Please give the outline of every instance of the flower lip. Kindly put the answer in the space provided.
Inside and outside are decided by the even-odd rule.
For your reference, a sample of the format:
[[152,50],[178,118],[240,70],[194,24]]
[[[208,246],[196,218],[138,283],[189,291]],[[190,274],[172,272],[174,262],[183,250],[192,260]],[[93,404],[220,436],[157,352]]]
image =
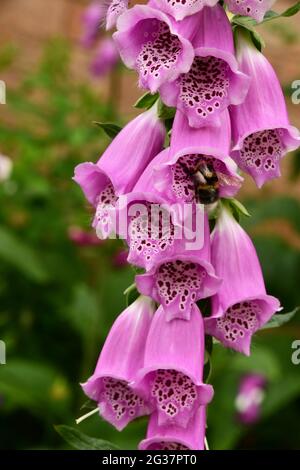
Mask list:
[[[188,251],[185,253],[178,253],[175,249],[171,256],[166,255],[162,262],[152,267],[149,271],[144,274],[136,275],[135,280],[139,292],[152,297],[155,301],[164,305],[165,312],[167,321],[171,321],[175,318],[189,320],[191,315],[193,305],[195,301],[214,295],[222,284],[222,280],[215,273],[214,269],[209,260],[201,258],[199,252]],[[167,300],[157,284],[157,279],[159,275],[159,271],[165,266],[168,270],[168,265],[178,262],[189,264],[193,264],[196,277],[192,288],[188,285],[180,283],[180,289],[176,292],[176,296],[172,293]],[[200,251],[203,257],[207,257],[207,247],[204,241],[204,245]],[[188,294],[185,295],[184,290],[188,290]]]
[[[260,189],[268,179],[277,178],[281,176],[280,166],[280,162],[286,153],[297,149],[300,144],[300,134],[297,128],[289,125],[281,125],[279,126],[270,126],[267,130],[264,126],[259,127],[252,132],[246,132],[241,136],[231,152],[232,158],[237,161],[241,169],[251,175]],[[280,154],[276,156],[273,152],[271,155],[266,154],[262,156],[260,151],[258,156],[254,155],[250,159],[254,161],[258,160],[258,164],[251,163],[251,165],[242,159],[241,152],[244,148],[245,140],[260,133],[272,133],[273,130],[276,134],[271,137],[273,138],[277,138],[280,146]],[[278,132],[283,135],[278,136]],[[272,143],[271,148],[274,147]]]
[[[156,177],[155,178],[154,186],[157,191],[164,195],[169,200],[179,200],[183,199],[176,195],[172,188],[172,182],[169,181],[172,176],[169,172],[171,168],[178,164],[180,159],[186,157],[195,156],[195,158],[211,158],[224,165],[224,171],[220,172],[229,178],[225,185],[221,184],[220,187],[220,193],[221,197],[232,197],[238,192],[244,179],[238,172],[238,168],[234,160],[226,154],[216,150],[211,147],[202,147],[201,145],[198,147],[188,147],[178,151],[166,162],[155,166],[153,170]],[[167,184],[169,188],[165,188]]]
[[261,293],[257,295],[251,296],[244,298],[238,298],[234,301],[224,307],[220,305],[216,311],[209,317],[204,318],[204,322],[207,320],[215,318],[221,318],[226,312],[230,308],[239,303],[256,301],[261,303],[264,308],[271,307],[277,312],[281,311],[282,308],[278,299],[270,295]]
[[286,131],[285,137],[289,139],[291,143],[285,146],[285,151],[288,152],[294,150],[298,148],[300,144],[300,133],[298,129],[294,126],[290,125],[283,125],[279,123],[277,125],[271,126],[267,128],[263,126],[259,126],[256,128],[241,135],[235,145],[233,146],[232,151],[233,152],[241,150],[243,148],[244,140],[251,135],[260,132],[271,130],[284,129],[282,130]]
[[[102,397],[105,387],[104,380],[107,379],[123,383],[127,390],[138,397],[140,399],[141,403],[135,405],[135,415],[132,415],[131,419],[134,419],[142,415],[149,414],[153,411],[151,405],[143,399],[144,398],[131,388],[130,384],[126,378],[112,374],[96,374],[89,379],[86,383],[81,384],[83,390],[88,397],[98,403],[99,413],[115,427],[118,431],[122,431],[127,425],[130,420],[130,415],[118,420],[116,417],[116,411],[108,409],[113,407],[108,398]],[[97,395],[92,391],[96,389],[97,391]],[[128,410],[125,411],[128,415]]]
[[180,47],[173,66],[163,69],[160,64],[157,74],[157,78],[153,76],[146,78],[140,72],[140,85],[145,88],[149,88],[151,93],[155,93],[159,88],[163,82],[175,80],[181,73],[186,73],[190,69],[194,56],[194,50],[191,42],[182,35],[175,20],[164,13],[147,5],[136,5],[121,15],[118,20],[117,25],[118,30],[113,36],[118,48],[123,61],[127,67],[134,69],[138,68],[137,61],[143,47],[147,42],[143,36],[143,40],[136,30],[141,22],[146,21],[156,20],[160,23],[166,25],[171,36],[177,37]]
[[[142,368],[137,374],[136,378],[130,385],[134,391],[141,394],[142,396],[146,395],[142,383],[150,375],[148,374],[154,373],[158,370],[165,370],[163,371],[171,370],[175,370],[180,373],[187,377],[192,381],[194,385],[200,388],[200,392],[204,392],[203,400],[201,400],[200,405],[206,405],[212,401],[214,394],[214,390],[212,385],[204,383],[195,376],[188,370],[182,367],[174,367],[174,363],[159,363],[156,367],[155,365],[151,366]],[[185,319],[181,321],[186,321]]]
[[78,184],[80,185],[87,199],[92,205],[97,206],[97,198],[102,190],[111,183],[110,179],[107,175],[98,165],[91,162],[86,162],[80,164],[76,166],[74,175],[72,179]]

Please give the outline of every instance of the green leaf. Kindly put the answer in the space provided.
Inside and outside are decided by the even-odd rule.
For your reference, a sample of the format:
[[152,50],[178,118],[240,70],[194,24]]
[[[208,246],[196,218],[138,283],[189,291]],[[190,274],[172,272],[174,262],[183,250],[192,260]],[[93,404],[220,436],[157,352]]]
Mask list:
[[161,100],[160,100],[158,108],[158,115],[160,119],[165,120],[169,120],[175,118],[176,108],[165,106],[167,105],[163,104]]
[[248,31],[249,34],[252,41],[256,48],[260,51],[265,47],[265,43],[263,39],[257,31],[256,31],[253,26],[257,23],[252,19],[248,17],[236,16],[231,20],[234,25],[233,29],[235,41],[237,44],[238,38],[238,34],[240,27],[244,30]]
[[42,283],[48,280],[48,274],[36,253],[32,248],[27,245],[4,227],[0,227],[0,258],[9,263],[22,272],[25,276],[30,278],[36,282]]
[[99,127],[106,133],[108,137],[113,138],[111,139],[115,138],[122,129],[122,127],[113,123],[104,123],[95,121],[92,123]]
[[158,93],[154,94],[154,95],[149,92],[147,92],[139,98],[134,105],[135,108],[142,109],[150,109],[158,99],[159,98],[159,94]]
[[241,202],[234,198],[230,198],[232,199],[222,199],[222,204],[228,207],[237,221],[241,220],[240,219],[240,216],[243,215],[247,217],[252,217],[246,208]]
[[278,13],[274,11],[270,10],[266,13],[262,22],[257,23],[257,21],[250,17],[240,15],[236,15],[232,18],[231,22],[238,25],[242,26],[252,31],[254,26],[258,26],[259,25],[279,18],[286,17],[290,17],[296,15],[300,10],[300,1],[290,7],[282,13]]
[[293,311],[285,314],[278,314],[274,315],[268,323],[261,328],[261,330],[266,329],[268,329],[280,327],[285,324],[289,322],[294,316],[300,312],[300,307],[296,307]]
[[91,437],[87,435],[72,427],[64,425],[58,425],[54,428],[62,438],[70,445],[74,448],[78,450],[119,450],[119,448],[113,444],[107,441]]
[[284,17],[290,17],[296,15],[300,10],[300,1],[290,7],[286,10],[284,12],[280,13],[279,14],[271,10],[266,13],[262,22],[263,23],[279,18]]

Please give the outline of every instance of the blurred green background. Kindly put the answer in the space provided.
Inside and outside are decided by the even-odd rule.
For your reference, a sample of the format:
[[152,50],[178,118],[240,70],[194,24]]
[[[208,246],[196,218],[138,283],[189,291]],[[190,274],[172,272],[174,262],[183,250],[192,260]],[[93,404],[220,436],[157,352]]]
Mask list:
[[[89,411],[79,384],[91,374],[103,342],[114,319],[126,307],[123,292],[132,282],[134,274],[131,268],[120,264],[117,257],[122,247],[121,242],[111,241],[93,246],[80,246],[70,239],[70,229],[75,226],[89,232],[92,214],[79,189],[71,180],[75,164],[87,160],[95,161],[110,140],[92,121],[125,121],[124,103],[112,102],[111,96],[100,96],[88,78],[74,80],[70,41],[65,39],[62,31],[59,38],[46,38],[41,56],[30,69],[23,73],[9,90],[7,104],[1,107],[0,152],[13,158],[13,170],[9,179],[0,183],[0,339],[5,341],[7,349],[7,365],[0,365],[0,449],[68,449],[68,444],[55,432],[54,425],[61,424],[75,426],[75,419]],[[291,322],[278,329],[266,330],[254,337],[251,358],[246,358],[218,346],[214,346],[212,380],[215,390],[215,398],[208,411],[208,441],[211,449],[300,449],[300,366],[291,364],[292,342],[300,337],[300,313]],[[241,197],[253,217],[241,222],[253,237],[262,264],[269,293],[280,298],[286,313],[300,305],[300,247],[299,154],[294,154],[284,168],[284,182],[270,184],[260,193],[249,182]],[[263,373],[269,381],[260,421],[251,427],[237,422],[234,402],[240,377],[248,371]],[[140,419],[120,434],[96,415],[77,427],[84,433],[110,441],[124,449],[134,449],[146,431],[146,420]],[[22,53],[22,44],[16,46],[13,41],[6,41],[0,49],[0,77],[11,69]],[[278,23],[274,29],[267,29],[267,36],[275,35],[275,42],[279,40],[283,49],[300,40]],[[289,82],[300,77],[300,67],[297,76],[291,76],[284,84],[289,95]],[[136,78],[130,73],[125,79],[135,88]],[[299,114],[299,107],[294,106],[293,115]],[[133,113],[127,105],[127,116]]]

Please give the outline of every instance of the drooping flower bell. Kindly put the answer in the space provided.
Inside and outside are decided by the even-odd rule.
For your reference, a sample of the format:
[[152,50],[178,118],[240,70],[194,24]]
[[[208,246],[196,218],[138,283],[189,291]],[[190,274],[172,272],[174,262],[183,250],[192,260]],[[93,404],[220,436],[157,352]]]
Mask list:
[[274,4],[276,0],[224,0],[229,9],[232,13],[244,16],[248,16],[254,18],[258,22],[262,21],[266,12],[271,9],[272,5]]
[[212,7],[218,3],[218,0],[175,0],[177,1],[171,0],[151,0],[151,5],[157,8],[174,17],[178,21],[183,19],[187,16],[192,15],[202,10],[205,6]]
[[153,413],[150,418],[147,431],[147,436],[139,445],[139,450],[167,450],[171,451],[190,450],[205,450],[206,410],[205,406],[201,406],[194,414],[186,428],[172,425],[158,426],[158,413]]
[[263,54],[259,52],[245,32],[240,32],[238,36],[238,44],[237,55],[239,64],[242,71],[251,77],[251,84],[245,100],[241,105],[231,107],[231,116],[234,148],[233,146],[232,156],[240,168],[252,176],[259,188],[267,181],[280,176],[280,160],[286,153],[299,147],[300,143],[300,135],[298,130],[289,124],[286,106],[282,90],[277,77],[271,65]]
[[109,3],[107,7],[106,16],[106,29],[109,30],[116,26],[117,21],[120,15],[124,13],[126,10],[128,6],[128,0],[109,0]]
[[193,41],[193,45],[195,49],[195,56],[192,66],[188,72],[179,76],[177,80],[163,84],[160,89],[161,97],[165,104],[169,106],[175,106],[187,115],[191,127],[214,126],[221,126],[220,115],[230,104],[239,104],[243,102],[249,88],[250,78],[239,70],[235,55],[232,30],[231,25],[224,10],[220,5],[212,7],[205,7],[197,16],[199,20],[197,33]]
[[95,56],[90,66],[91,73],[95,77],[100,77],[104,76],[109,73],[115,68],[119,61],[119,54],[114,42],[111,38],[107,38],[101,41]]
[[131,421],[140,416],[149,414],[151,409],[146,401],[129,386],[143,365],[144,352],[146,339],[149,331],[156,305],[149,298],[140,297],[127,308],[116,320],[105,342],[94,373],[82,387],[87,396],[98,403],[100,415],[120,431]]
[[186,428],[201,405],[207,405],[213,397],[213,387],[203,382],[204,350],[204,327],[202,317],[198,308],[194,304],[189,321],[178,319],[168,322],[163,308],[160,306],[154,316],[146,343],[143,367],[138,374],[136,380],[133,384],[133,388],[157,411],[157,422],[159,426],[172,425]]
[[113,36],[117,44],[122,59],[126,66],[137,71],[139,75],[139,86],[148,89],[154,94],[164,82],[175,80],[180,74],[189,72],[194,56],[194,50],[191,41],[195,33],[198,26],[198,18],[194,15],[178,22],[163,12],[148,5],[136,5],[121,15],[118,21],[117,26],[118,31]]
[[185,239],[178,240],[174,254],[164,257],[146,273],[137,275],[135,279],[137,287],[140,293],[151,297],[163,306],[167,321],[171,321],[175,318],[189,320],[191,315],[194,303],[199,300],[210,296],[216,293],[220,285],[221,281],[216,275],[210,259],[210,249],[208,219],[206,214],[204,214],[202,232],[203,230],[203,240],[200,248],[191,249],[187,249],[187,243]]
[[84,11],[82,20],[84,29],[83,34],[81,40],[81,44],[85,47],[89,47],[93,46],[99,34],[101,23],[105,16],[105,8],[101,1],[102,0],[94,0]]
[[195,248],[201,250],[204,238],[203,234],[204,216],[203,206],[197,208],[189,204],[170,204],[162,193],[155,191],[155,178],[154,169],[168,160],[169,148],[166,148],[151,161],[131,192],[120,197],[116,205],[116,218],[118,222],[118,236],[126,240],[129,248],[128,262],[136,266],[150,270],[164,259],[168,258],[186,249]]
[[211,317],[205,318],[205,325],[206,333],[213,336],[223,343],[223,345],[245,354],[249,356],[252,335],[258,330],[280,309],[280,304],[277,299],[267,294],[259,261],[251,239],[234,218],[229,209],[223,206],[211,237],[211,250],[212,262],[216,273],[223,281],[218,291],[211,299],[212,312]]
[[79,164],[75,169],[75,174],[73,179],[80,185],[88,201],[96,207],[96,213],[93,224],[100,238],[107,238],[115,228],[111,214],[120,195],[130,192],[149,162],[162,150],[165,136],[165,128],[163,124],[159,119],[157,115],[157,105],[154,105],[151,109],[143,113],[126,125],[115,138],[106,150],[100,159],[96,164],[90,162]]
[[237,413],[238,420],[243,424],[248,425],[256,423],[259,419],[261,415],[261,408],[263,401],[265,397],[265,391],[267,384],[266,377],[260,374],[255,374],[251,373],[242,377],[242,378],[239,384],[239,388],[237,396],[235,402]]
[[194,129],[190,127],[184,114],[178,109],[175,118],[172,131],[170,151],[167,160],[154,167],[154,185],[157,191],[169,202],[181,202],[188,203],[195,202],[205,204],[216,202],[221,197],[232,197],[237,193],[241,186],[243,179],[237,172],[237,165],[229,156],[230,152],[231,134],[230,118],[227,109],[220,116],[221,127],[207,127],[199,129]]

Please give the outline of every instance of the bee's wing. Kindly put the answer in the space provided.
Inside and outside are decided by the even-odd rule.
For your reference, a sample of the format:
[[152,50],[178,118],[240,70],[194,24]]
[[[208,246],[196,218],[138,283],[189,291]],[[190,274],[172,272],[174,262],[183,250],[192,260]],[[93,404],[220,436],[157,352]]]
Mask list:
[[218,179],[221,185],[234,186],[240,186],[241,184],[240,178],[222,173],[221,172],[217,172]]

